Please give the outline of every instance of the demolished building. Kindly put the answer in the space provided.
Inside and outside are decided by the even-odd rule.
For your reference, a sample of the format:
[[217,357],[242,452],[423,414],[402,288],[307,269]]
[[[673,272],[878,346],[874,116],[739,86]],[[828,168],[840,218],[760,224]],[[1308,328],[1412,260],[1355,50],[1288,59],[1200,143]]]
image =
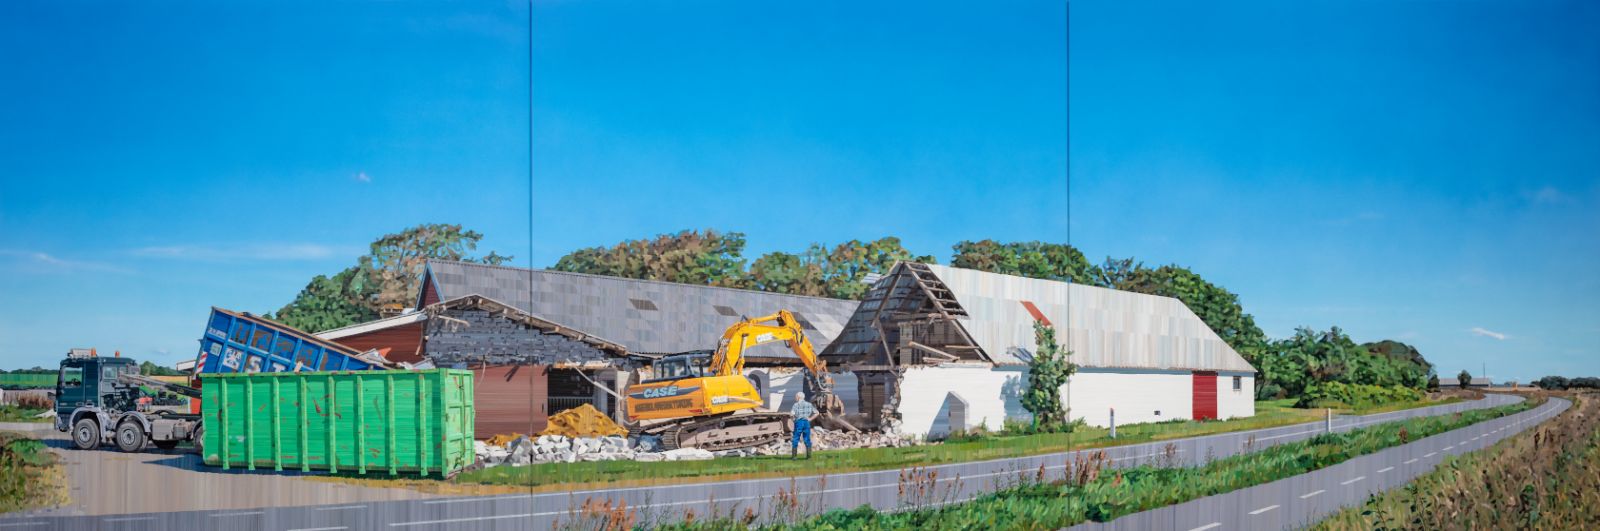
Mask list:
[[[813,343],[823,349],[842,328],[858,303],[851,301],[553,271],[436,260],[428,262],[422,276],[416,310],[392,317],[325,332],[317,336],[361,349],[388,349],[389,360],[472,369],[477,375],[477,437],[541,431],[549,415],[587,403],[621,421],[624,409],[615,399],[649,361],[666,354],[715,349],[723,330],[740,319],[788,310],[796,314]],[[791,378],[799,361],[777,345],[754,348],[746,369],[773,409],[783,407],[799,388],[799,378]],[[855,382],[847,381],[840,386],[854,391]]]
[[1098,426],[1109,425],[1113,409],[1119,423],[1241,417],[1254,415],[1254,368],[1177,299],[1096,287],[926,264],[902,262],[875,283],[837,339],[821,353],[831,366],[853,372],[859,387],[858,413],[870,423],[916,436],[933,437],[973,428],[1001,429],[1006,419],[1029,419],[1020,402],[1027,382],[1027,365],[1035,348],[1034,322],[1052,325],[1079,370],[1061,390],[1071,417]]

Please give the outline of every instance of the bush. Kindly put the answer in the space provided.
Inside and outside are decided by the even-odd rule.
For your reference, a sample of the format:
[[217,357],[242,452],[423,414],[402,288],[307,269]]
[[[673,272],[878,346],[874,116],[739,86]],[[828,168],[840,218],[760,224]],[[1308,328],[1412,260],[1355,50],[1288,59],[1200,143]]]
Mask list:
[[1400,402],[1411,402],[1423,399],[1423,394],[1415,389],[1399,386],[1382,386],[1355,384],[1347,384],[1339,382],[1327,382],[1310,387],[1297,404],[1301,407],[1342,405],[1354,408],[1366,408]]

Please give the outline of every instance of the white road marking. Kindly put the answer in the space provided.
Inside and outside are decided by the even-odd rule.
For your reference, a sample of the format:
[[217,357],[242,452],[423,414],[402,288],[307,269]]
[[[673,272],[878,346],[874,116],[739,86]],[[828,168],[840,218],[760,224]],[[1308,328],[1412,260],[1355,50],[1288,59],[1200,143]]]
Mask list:
[[366,505],[347,505],[343,506],[324,507],[315,508],[315,510],[320,511],[329,511],[346,510],[363,509],[367,507]]
[[335,531],[348,529],[348,527],[342,526],[336,527],[307,528],[288,530],[291,531]]
[[1191,529],[1190,531],[1203,531],[1221,526],[1220,522],[1214,522],[1209,524]]
[[1417,458],[1413,458],[1404,462],[1403,464],[1412,464],[1418,461],[1418,459]]
[[1267,507],[1262,508],[1249,512],[1250,515],[1258,515],[1278,508],[1280,505],[1272,505]]
[[1447,446],[1442,449],[1444,451],[1448,451],[1453,449],[1456,447],[1453,445],[1449,446]]
[[429,501],[421,502],[424,504],[444,504],[487,501],[493,501],[530,498],[533,495],[516,495],[514,496],[504,496],[485,498],[470,498],[450,499]]
[[1325,492],[1325,490],[1317,490],[1312,492],[1304,494],[1298,497],[1301,499],[1307,499],[1316,496]]
[[1364,480],[1367,476],[1358,476],[1358,477],[1342,482],[1341,485],[1347,485]]
[[402,527],[474,521],[497,520],[515,518],[529,518],[527,517],[561,514],[561,512],[547,512],[545,513],[528,513],[465,518],[422,521],[394,523],[389,524],[390,527]]
[[0,523],[0,527],[12,527],[35,526],[48,525],[50,522],[20,522],[18,523]]
[[220,513],[209,515],[212,517],[224,517],[247,516],[261,515],[265,513],[262,511],[253,511],[251,512]]
[[102,521],[109,522],[141,521],[153,520],[157,518],[151,516],[149,517],[132,517],[110,518],[106,518]]
[[1377,471],[1377,473],[1385,473],[1394,469],[1394,467],[1387,467]]
[[1424,455],[1424,458],[1427,458],[1432,457],[1436,455],[1436,452],[1431,452],[1429,453]]

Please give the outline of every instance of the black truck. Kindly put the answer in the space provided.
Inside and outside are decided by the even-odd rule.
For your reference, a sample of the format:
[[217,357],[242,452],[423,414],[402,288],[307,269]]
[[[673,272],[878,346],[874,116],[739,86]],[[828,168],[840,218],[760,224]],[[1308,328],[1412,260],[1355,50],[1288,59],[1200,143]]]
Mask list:
[[145,388],[199,399],[199,389],[168,383],[141,375],[138,363],[130,358],[97,356],[89,349],[73,349],[61,363],[56,389],[55,426],[58,431],[70,432],[74,445],[81,449],[95,449],[109,440],[124,452],[140,452],[149,442],[162,449],[174,449],[183,441],[194,441],[198,452],[203,431],[200,415],[189,413],[181,408],[165,407],[154,403]]

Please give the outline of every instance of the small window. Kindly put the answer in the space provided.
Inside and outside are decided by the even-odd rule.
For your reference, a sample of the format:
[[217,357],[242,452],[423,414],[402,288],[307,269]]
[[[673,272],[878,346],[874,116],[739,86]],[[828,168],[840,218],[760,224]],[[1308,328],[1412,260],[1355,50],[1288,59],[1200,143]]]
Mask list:
[[652,301],[639,299],[629,299],[633,307],[637,310],[646,310],[653,311],[658,310],[657,306]]
[[1232,378],[1233,390],[1238,391],[1242,390],[1242,376],[1233,376]]
[[104,366],[102,369],[102,382],[105,383],[116,382],[118,375],[118,367],[114,366]]
[[718,314],[725,316],[733,317],[737,317],[740,315],[735,310],[728,306],[716,305],[714,308]]
[[61,380],[64,387],[77,387],[82,385],[83,379],[83,371],[81,367],[65,367],[61,369]]

